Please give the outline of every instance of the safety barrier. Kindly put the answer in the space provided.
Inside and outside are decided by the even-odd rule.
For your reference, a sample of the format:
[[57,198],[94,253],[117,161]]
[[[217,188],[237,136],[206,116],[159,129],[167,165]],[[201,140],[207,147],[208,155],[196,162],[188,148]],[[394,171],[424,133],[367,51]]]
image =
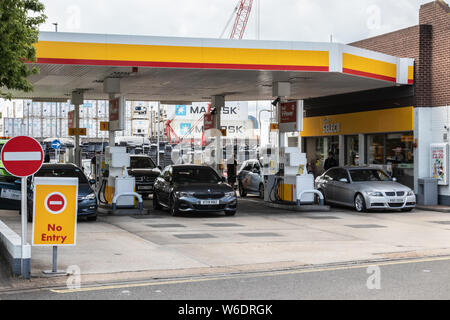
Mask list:
[[8,264],[13,275],[20,276],[21,274],[24,278],[29,279],[30,275],[31,246],[27,243],[24,247],[23,268],[23,275],[22,272],[22,254],[21,237],[13,231],[5,224],[0,220],[0,253],[5,259]]
[[126,192],[128,193],[123,193],[117,194],[113,197],[112,204],[112,211],[114,212],[117,208],[117,204],[116,204],[118,199],[123,196],[133,196],[138,199],[139,205],[139,209],[141,212],[142,214],[143,208],[143,201],[142,196],[135,192]]
[[324,197],[322,193],[320,191],[316,190],[304,190],[298,194],[297,202],[297,206],[300,206],[301,204],[301,198],[303,194],[310,193],[317,194],[319,197],[319,204],[320,206],[324,206]]

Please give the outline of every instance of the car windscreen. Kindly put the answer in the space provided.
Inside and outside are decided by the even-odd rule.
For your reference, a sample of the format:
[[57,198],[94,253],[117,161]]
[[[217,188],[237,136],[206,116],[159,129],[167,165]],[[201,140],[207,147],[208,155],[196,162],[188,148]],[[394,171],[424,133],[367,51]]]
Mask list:
[[357,182],[376,181],[389,181],[391,180],[389,176],[387,174],[380,170],[374,169],[361,169],[357,170],[350,170],[350,175],[353,182]]
[[42,169],[38,171],[35,175],[35,177],[51,177],[72,178],[78,178],[79,184],[89,184],[85,175],[80,169],[76,168],[56,168],[54,169]]
[[188,168],[173,168],[173,181],[177,183],[217,183],[221,181],[221,180],[217,173],[213,169],[206,167],[201,167],[197,168],[193,167]]
[[130,160],[130,168],[135,169],[152,169],[156,167],[154,163],[151,158],[147,157],[131,157]]

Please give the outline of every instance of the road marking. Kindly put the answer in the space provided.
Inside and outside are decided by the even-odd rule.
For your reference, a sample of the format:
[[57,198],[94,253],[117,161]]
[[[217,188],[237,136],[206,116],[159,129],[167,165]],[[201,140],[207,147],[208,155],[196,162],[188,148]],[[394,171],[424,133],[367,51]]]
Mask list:
[[3,160],[6,161],[32,161],[37,160],[35,161],[40,161],[42,158],[41,152],[4,152],[3,155]]
[[437,257],[435,258],[425,258],[413,260],[391,261],[382,262],[378,263],[370,262],[364,264],[333,267],[314,268],[288,271],[278,271],[260,272],[219,277],[201,278],[192,279],[172,280],[157,282],[128,283],[128,284],[111,285],[87,287],[75,289],[50,289],[51,292],[61,294],[94,291],[99,291],[141,287],[178,284],[204,282],[208,281],[229,280],[243,278],[251,278],[298,274],[320,272],[359,269],[366,268],[372,266],[385,266],[405,264],[441,261],[450,261],[450,257]]

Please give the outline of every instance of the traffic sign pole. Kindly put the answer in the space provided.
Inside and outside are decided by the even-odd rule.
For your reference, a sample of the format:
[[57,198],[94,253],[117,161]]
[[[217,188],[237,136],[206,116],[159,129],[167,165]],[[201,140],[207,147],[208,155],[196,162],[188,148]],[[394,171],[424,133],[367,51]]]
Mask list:
[[21,273],[24,278],[28,279],[30,276],[29,274],[25,274],[25,265],[24,261],[25,261],[24,255],[25,251],[25,246],[27,242],[27,177],[22,177],[21,180],[21,220],[22,228],[21,251],[21,258],[22,256],[21,263]]

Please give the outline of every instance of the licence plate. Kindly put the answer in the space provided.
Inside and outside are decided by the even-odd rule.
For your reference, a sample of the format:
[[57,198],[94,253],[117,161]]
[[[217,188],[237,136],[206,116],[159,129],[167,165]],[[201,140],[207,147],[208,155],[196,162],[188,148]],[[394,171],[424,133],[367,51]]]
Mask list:
[[399,198],[395,199],[391,199],[390,202],[393,203],[402,203],[405,201],[403,199]]
[[1,189],[1,192],[0,197],[8,199],[17,200],[21,200],[21,192],[17,190],[5,189]]
[[217,205],[219,204],[219,200],[202,200],[199,202],[203,205]]

